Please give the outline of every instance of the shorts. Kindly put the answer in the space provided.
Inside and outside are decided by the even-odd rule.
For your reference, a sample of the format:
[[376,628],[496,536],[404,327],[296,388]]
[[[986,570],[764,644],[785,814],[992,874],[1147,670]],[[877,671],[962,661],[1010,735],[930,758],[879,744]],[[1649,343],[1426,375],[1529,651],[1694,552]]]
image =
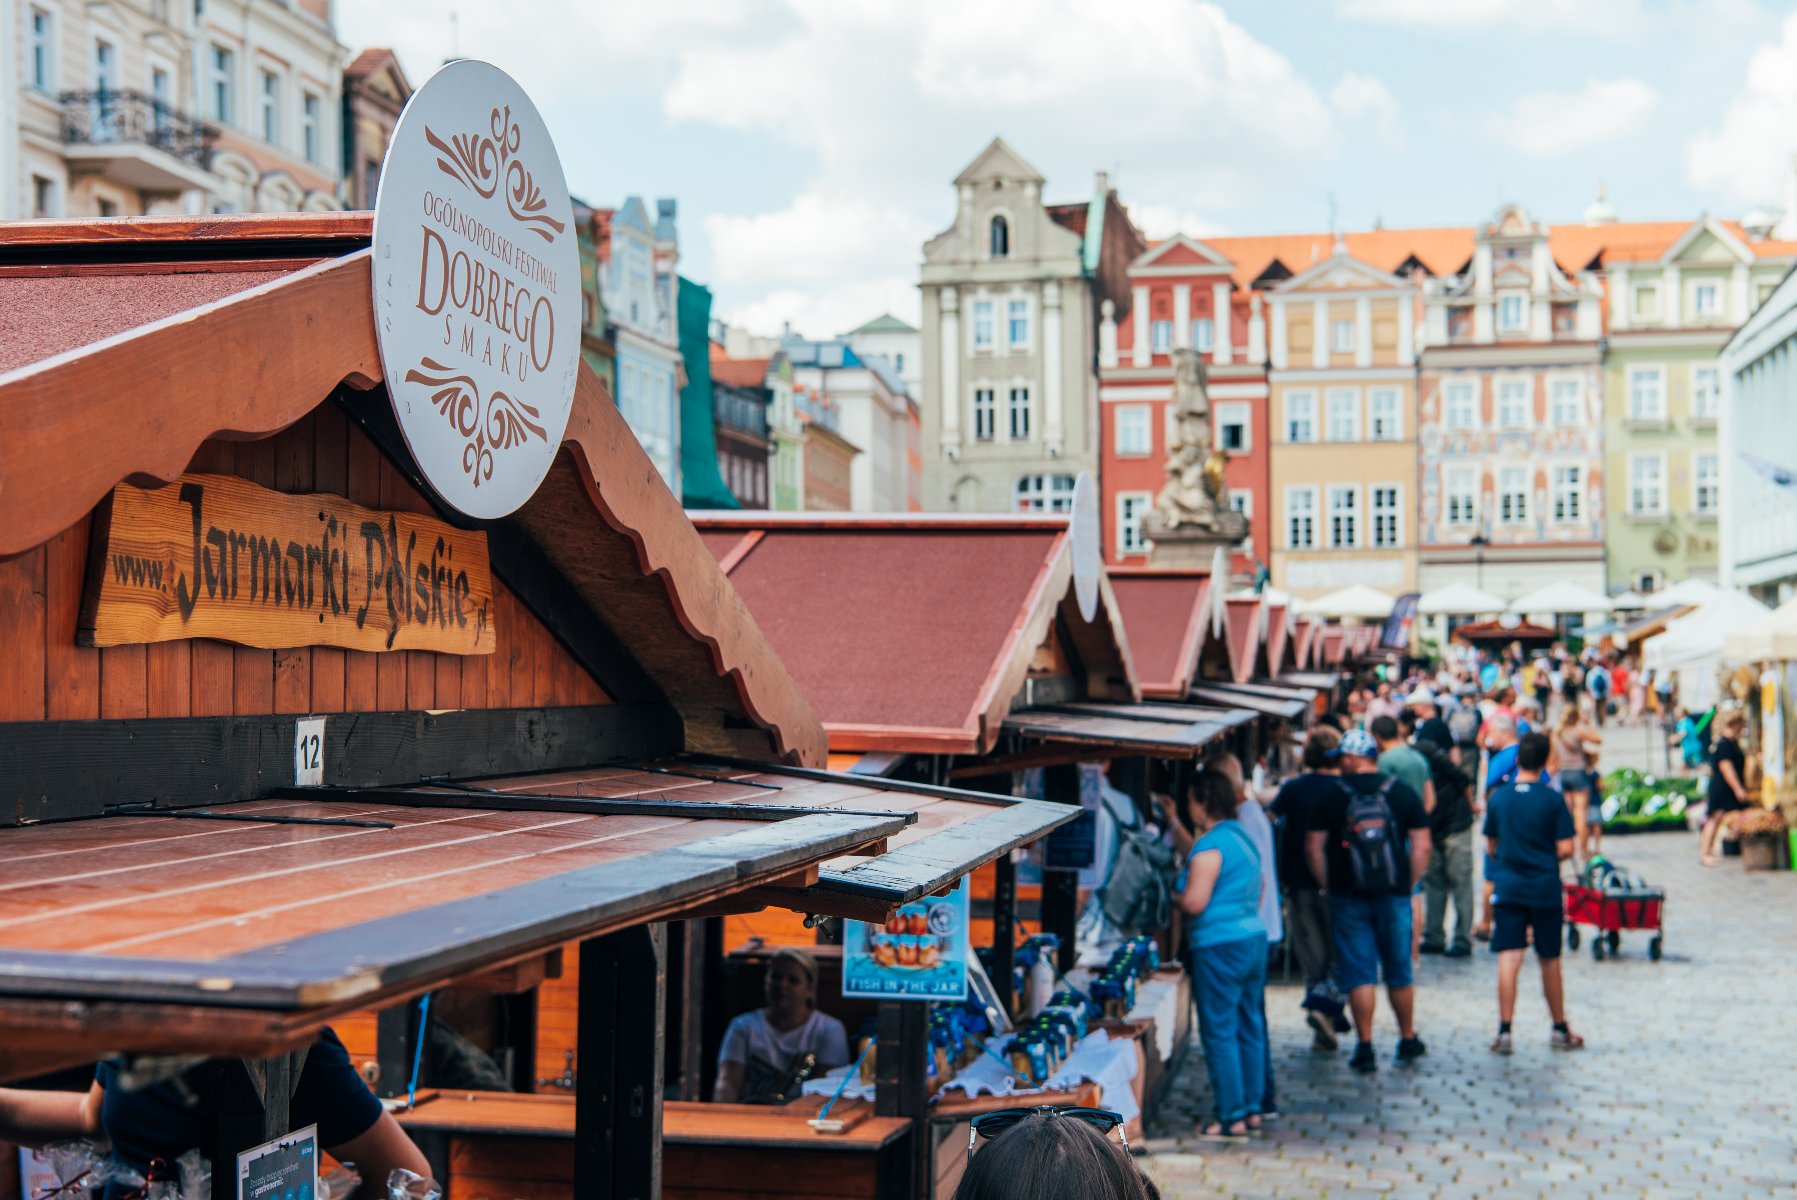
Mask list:
[[1581,791],[1592,791],[1591,773],[1581,769],[1566,769],[1561,772],[1560,782],[1562,792]]
[[1382,982],[1391,990],[1412,986],[1413,907],[1410,894],[1370,897],[1331,893],[1329,897],[1335,956],[1335,976],[1338,987],[1344,992]]
[[1494,906],[1494,928],[1491,946],[1493,952],[1524,950],[1529,945],[1528,930],[1533,929],[1533,945],[1538,958],[1548,960],[1560,957],[1562,942],[1563,909],[1560,904],[1538,906],[1498,902]]

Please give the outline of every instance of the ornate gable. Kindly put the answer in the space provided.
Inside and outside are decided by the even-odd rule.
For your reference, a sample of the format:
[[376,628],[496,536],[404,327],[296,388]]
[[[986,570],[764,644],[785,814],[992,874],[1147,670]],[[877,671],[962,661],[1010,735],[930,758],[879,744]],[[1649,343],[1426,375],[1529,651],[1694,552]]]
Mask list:
[[1030,182],[1041,186],[1045,178],[1001,139],[997,137],[954,179],[957,186],[999,180],[1010,182]]
[[1706,215],[1692,224],[1666,252],[1661,261],[1666,264],[1702,264],[1731,265],[1737,262],[1752,262],[1754,258],[1752,250],[1730,231]]
[[1176,234],[1151,247],[1132,262],[1129,269],[1133,271],[1149,267],[1162,268],[1189,267],[1196,273],[1228,274],[1233,272],[1234,264],[1213,248],[1183,234]]
[[1335,255],[1301,274],[1278,285],[1274,290],[1284,293],[1322,291],[1385,291],[1396,288],[1407,288],[1411,285],[1403,278],[1380,270],[1348,255],[1340,247]]

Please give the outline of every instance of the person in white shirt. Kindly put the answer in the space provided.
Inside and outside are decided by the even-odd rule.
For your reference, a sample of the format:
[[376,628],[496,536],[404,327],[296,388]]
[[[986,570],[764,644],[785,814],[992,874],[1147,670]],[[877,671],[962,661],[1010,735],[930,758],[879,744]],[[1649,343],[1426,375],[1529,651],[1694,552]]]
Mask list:
[[[786,1092],[803,1078],[816,1076],[849,1062],[846,1030],[841,1021],[816,1009],[818,973],[814,958],[799,949],[783,947],[771,956],[765,978],[766,1006],[737,1016],[727,1027],[719,1053],[713,1100],[720,1103],[772,1103],[793,1097]],[[811,1070],[803,1073],[800,1058],[808,1053],[816,1058]]]

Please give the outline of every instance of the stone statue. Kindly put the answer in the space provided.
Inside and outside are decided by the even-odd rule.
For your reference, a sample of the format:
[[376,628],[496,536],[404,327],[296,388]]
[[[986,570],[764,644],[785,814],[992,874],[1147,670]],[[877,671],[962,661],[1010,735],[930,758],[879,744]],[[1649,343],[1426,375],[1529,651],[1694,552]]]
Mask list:
[[1144,532],[1155,545],[1157,558],[1169,542],[1196,539],[1212,542],[1237,542],[1247,534],[1247,520],[1229,506],[1224,476],[1229,457],[1227,450],[1213,447],[1215,440],[1204,365],[1198,353],[1189,349],[1173,350],[1174,390],[1172,405],[1173,434],[1165,467],[1166,480],[1144,524]]

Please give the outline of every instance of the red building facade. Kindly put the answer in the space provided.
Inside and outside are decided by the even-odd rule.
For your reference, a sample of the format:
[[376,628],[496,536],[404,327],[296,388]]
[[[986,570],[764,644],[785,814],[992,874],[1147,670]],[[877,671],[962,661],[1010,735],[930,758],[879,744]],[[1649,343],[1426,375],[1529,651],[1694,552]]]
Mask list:
[[1204,360],[1218,444],[1231,453],[1226,478],[1231,505],[1249,517],[1251,537],[1236,555],[1235,572],[1251,575],[1269,547],[1268,394],[1265,323],[1260,295],[1236,278],[1236,266],[1210,246],[1181,234],[1153,244],[1127,268],[1132,300],[1128,314],[1118,322],[1108,301],[1102,306],[1100,330],[1100,425],[1102,514],[1106,563],[1137,566],[1147,561],[1148,547],[1141,533],[1142,521],[1162,486],[1170,431],[1174,349],[1194,348]]

